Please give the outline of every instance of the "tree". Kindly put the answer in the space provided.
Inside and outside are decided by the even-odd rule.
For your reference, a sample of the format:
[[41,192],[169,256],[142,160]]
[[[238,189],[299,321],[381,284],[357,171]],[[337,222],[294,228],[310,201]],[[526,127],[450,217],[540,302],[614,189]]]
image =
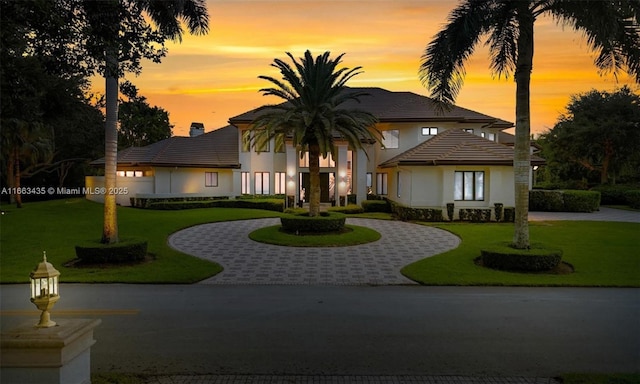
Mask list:
[[640,77],[640,5],[636,0],[616,1],[536,0],[521,1],[501,0],[465,0],[449,14],[448,22],[427,46],[420,67],[420,78],[440,107],[445,108],[454,103],[463,82],[466,62],[483,36],[488,36],[491,59],[491,71],[498,75],[507,77],[513,72],[516,85],[516,139],[514,153],[515,195],[516,213],[512,246],[521,249],[529,248],[528,206],[529,194],[530,150],[530,78],[533,67],[534,39],[534,24],[537,18],[543,15],[550,15],[560,24],[567,25],[585,34],[590,49],[596,52],[595,66],[603,72],[612,71],[615,75],[624,68],[639,81]]
[[359,101],[360,97],[367,96],[364,92],[349,91],[346,85],[347,81],[360,73],[361,67],[336,69],[342,60],[343,54],[334,59],[330,59],[330,52],[326,52],[314,58],[310,51],[306,51],[304,57],[297,60],[290,53],[286,53],[293,63],[293,67],[282,60],[276,58],[271,65],[279,70],[282,76],[282,81],[266,75],[258,78],[271,82],[275,87],[264,88],[259,91],[264,95],[273,95],[285,100],[282,104],[265,106],[260,109],[264,112],[252,122],[253,146],[260,147],[278,134],[290,138],[302,157],[308,150],[309,156],[310,189],[309,194],[309,216],[319,215],[320,197],[320,156],[325,157],[330,153],[335,155],[336,151],[335,143],[337,139],[346,140],[353,149],[363,149],[362,141],[369,142],[379,141],[380,133],[373,127],[378,120],[370,113],[355,109],[344,109],[341,105],[350,100]]
[[140,63],[143,57],[158,63],[166,54],[164,40],[171,39],[180,41],[184,32],[183,21],[190,33],[201,34],[208,32],[208,15],[204,0],[113,0],[96,2],[91,0],[82,0],[83,12],[87,20],[87,45],[90,56],[102,63],[99,68],[105,79],[106,116],[105,129],[105,187],[107,191],[104,201],[103,243],[114,243],[118,241],[118,232],[116,206],[116,195],[108,192],[116,189],[117,150],[118,79],[125,72],[139,73],[141,69]]
[[587,178],[589,173],[599,173],[598,183],[607,184],[615,180],[615,176],[629,164],[634,162],[635,168],[640,166],[634,159],[640,151],[640,96],[632,92],[630,88],[624,87],[613,93],[595,90],[582,94],[573,96],[567,107],[567,113],[561,116],[557,124],[540,139],[544,142],[545,155],[555,160],[548,167],[556,167],[558,173],[572,166],[580,170],[579,176]]
[[120,123],[118,139],[118,148],[126,148],[131,146],[142,147],[171,137],[173,126],[170,124],[168,112],[161,108],[156,106],[151,107],[144,96],[139,95],[136,87],[130,83],[126,82],[121,85],[124,95],[129,99],[121,102],[118,115]]

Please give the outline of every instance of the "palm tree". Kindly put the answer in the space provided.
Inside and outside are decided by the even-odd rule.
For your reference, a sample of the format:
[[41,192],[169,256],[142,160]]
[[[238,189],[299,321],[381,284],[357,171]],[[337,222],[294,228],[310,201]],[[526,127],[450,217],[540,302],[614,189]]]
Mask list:
[[596,52],[595,65],[600,71],[617,73],[624,68],[639,81],[640,71],[640,4],[637,0],[615,1],[543,0],[465,0],[449,14],[448,22],[427,46],[420,67],[420,78],[438,104],[445,108],[453,104],[462,85],[465,72],[464,65],[484,35],[488,36],[492,72],[507,77],[513,72],[516,85],[516,138],[514,158],[516,213],[513,242],[515,248],[524,249],[529,248],[528,212],[530,159],[530,79],[534,50],[534,24],[537,18],[543,15],[549,15],[562,25],[568,25],[586,35],[590,49]]
[[266,75],[258,77],[272,83],[275,87],[261,89],[262,95],[273,95],[285,100],[283,104],[262,106],[264,112],[252,122],[253,145],[258,147],[279,134],[292,139],[294,145],[302,157],[307,150],[309,155],[310,190],[309,194],[309,216],[319,215],[320,199],[320,156],[325,157],[330,153],[335,154],[337,139],[346,140],[352,149],[363,149],[363,142],[378,142],[381,134],[373,127],[377,120],[372,114],[358,109],[346,109],[340,106],[350,100],[359,101],[366,93],[358,91],[350,91],[346,86],[347,81],[360,73],[361,67],[337,69],[344,54],[334,59],[330,59],[330,52],[326,52],[314,58],[310,51],[306,51],[303,58],[296,60],[290,53],[286,53],[293,63],[293,67],[282,60],[276,58],[271,65],[279,70],[282,75],[282,81]]
[[[104,204],[103,243],[114,243],[118,241],[118,232],[116,208],[116,195],[111,193],[116,188],[117,144],[118,78],[124,70],[140,72],[140,58],[149,58],[158,63],[166,53],[163,43],[167,38],[180,42],[184,31],[182,21],[186,24],[188,31],[193,34],[204,34],[208,32],[208,15],[204,0],[114,0],[97,2],[90,0],[85,0],[83,6],[89,20],[93,36],[99,38],[93,54],[104,58],[105,96],[106,103],[105,140],[105,185],[106,191]],[[143,12],[154,25],[155,29],[149,28],[144,19]],[[161,44],[159,51],[154,44]]]

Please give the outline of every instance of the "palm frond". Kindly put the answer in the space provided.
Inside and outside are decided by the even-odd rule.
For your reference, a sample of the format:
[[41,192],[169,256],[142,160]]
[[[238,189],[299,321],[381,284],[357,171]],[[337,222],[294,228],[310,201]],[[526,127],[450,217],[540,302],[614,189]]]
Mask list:
[[439,32],[427,47],[422,57],[419,72],[420,79],[425,87],[431,92],[431,97],[436,101],[438,109],[443,111],[453,104],[463,83],[465,72],[465,63],[474,50],[479,40],[491,26],[491,14],[493,1],[467,0],[451,12],[448,18],[448,24]]

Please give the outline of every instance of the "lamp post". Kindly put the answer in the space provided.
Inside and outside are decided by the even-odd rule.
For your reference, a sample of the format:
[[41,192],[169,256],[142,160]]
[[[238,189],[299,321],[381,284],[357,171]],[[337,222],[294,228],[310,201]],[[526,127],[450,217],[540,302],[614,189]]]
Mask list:
[[43,259],[30,274],[31,282],[31,301],[38,309],[42,311],[39,323],[34,326],[42,328],[54,327],[56,323],[50,319],[49,311],[59,299],[58,278],[60,272],[53,267],[46,259],[46,252],[43,252]]

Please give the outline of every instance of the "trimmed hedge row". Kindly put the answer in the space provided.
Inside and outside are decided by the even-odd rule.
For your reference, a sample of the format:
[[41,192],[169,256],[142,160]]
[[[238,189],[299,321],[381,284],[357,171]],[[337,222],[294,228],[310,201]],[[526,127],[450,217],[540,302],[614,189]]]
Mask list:
[[636,209],[640,209],[640,190],[634,190],[630,191],[627,191],[626,196],[627,202],[630,207]]
[[414,220],[432,222],[439,222],[444,221],[442,209],[436,208],[412,208],[404,206],[389,200],[391,207],[391,212],[396,215],[399,219],[404,220]]
[[482,222],[487,222],[491,221],[491,208],[460,208],[459,211],[459,218],[461,221]]
[[141,208],[149,208],[150,205],[155,203],[176,202],[174,203],[185,202],[207,202],[221,200],[227,200],[230,198],[227,196],[191,196],[187,197],[180,197],[158,198],[142,198],[134,197],[130,198],[130,203],[132,207]]
[[147,252],[147,240],[137,238],[121,239],[118,243],[110,244],[104,244],[97,241],[85,242],[75,247],[76,255],[83,263],[90,264],[113,264],[133,262],[138,262],[145,259]]
[[387,201],[383,200],[366,200],[361,203],[364,212],[383,212],[390,213],[391,209],[390,205]]
[[253,200],[245,199],[240,199],[238,200],[224,200],[202,201],[180,201],[158,202],[148,204],[148,209],[165,210],[176,210],[200,208],[210,208],[214,207],[229,208],[240,208],[259,209],[280,212],[284,212],[284,200],[276,199]]
[[308,212],[305,213],[293,214],[281,217],[282,230],[289,233],[317,233],[336,232],[342,230],[344,227],[346,219],[346,215],[338,212],[321,212],[319,216],[311,217],[308,216]]
[[328,210],[331,212],[337,212],[347,214],[357,214],[365,212],[365,210],[361,206],[354,204],[350,204],[346,206],[340,206],[330,207]]
[[529,197],[529,210],[534,211],[567,212],[589,212],[598,211],[600,204],[600,192],[596,191],[570,190],[561,191],[557,190],[531,190]]
[[640,186],[634,185],[603,185],[592,188],[592,191],[597,191],[601,193],[601,204],[612,205],[628,205],[634,208],[640,208],[640,204],[638,196],[640,193]]
[[531,244],[530,249],[519,249],[513,248],[509,242],[504,242],[493,245],[481,250],[481,259],[485,267],[502,270],[511,271],[525,271],[529,272],[542,271],[547,271],[555,268],[560,262],[563,254],[562,249],[546,247],[540,244]]

